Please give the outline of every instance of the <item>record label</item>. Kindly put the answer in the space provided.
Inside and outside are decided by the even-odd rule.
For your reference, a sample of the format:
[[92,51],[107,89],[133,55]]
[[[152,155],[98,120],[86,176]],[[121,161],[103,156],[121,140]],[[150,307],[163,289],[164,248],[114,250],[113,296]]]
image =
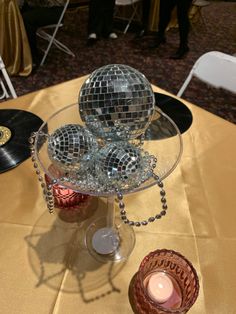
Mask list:
[[22,162],[28,158],[29,158],[31,154],[28,140],[32,132],[36,132],[44,121],[36,115],[30,112],[22,110],[14,109],[0,109],[0,173],[4,172],[13,168],[17,166]]
[[11,136],[11,132],[9,128],[2,126],[0,126],[0,146],[2,146],[8,142],[10,140]]

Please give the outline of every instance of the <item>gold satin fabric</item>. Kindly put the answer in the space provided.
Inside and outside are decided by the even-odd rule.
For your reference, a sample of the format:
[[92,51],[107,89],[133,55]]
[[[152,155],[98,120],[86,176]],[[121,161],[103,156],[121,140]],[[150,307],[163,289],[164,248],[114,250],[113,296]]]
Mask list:
[[7,70],[10,75],[14,75],[27,76],[31,73],[32,69],[32,62],[31,53],[24,25],[20,11],[18,6],[16,0],[0,0],[0,53]]
[[153,31],[157,31],[158,29],[159,13],[160,0],[152,0],[151,3],[150,11],[151,13],[149,15],[149,29]]
[[[55,215],[48,214],[39,183],[29,159],[10,171],[0,174],[1,194],[0,205],[0,267],[1,271],[0,282],[0,307],[2,313],[12,313],[43,314],[47,313],[62,314],[86,313],[91,314],[132,314],[128,298],[128,289],[130,281],[144,256],[157,248],[169,248],[180,252],[190,260],[198,272],[200,283],[200,291],[198,299],[188,313],[193,314],[224,314],[235,313],[236,305],[236,230],[235,226],[236,216],[236,200],[235,196],[236,176],[236,126],[183,100],[193,114],[193,123],[190,129],[183,134],[184,151],[180,163],[171,175],[164,180],[168,204],[168,212],[166,216],[147,227],[135,228],[136,240],[135,248],[125,264],[99,264],[89,256],[84,244],[84,234],[88,225],[94,218],[106,213],[104,199],[99,200],[100,207],[88,221],[76,223],[67,223]],[[77,101],[79,89],[86,77],[83,77],[2,103],[2,108],[15,108],[27,110],[37,114],[44,120],[61,108]],[[159,211],[159,191],[155,186],[147,190],[124,197],[126,208],[131,219],[142,219]],[[154,86],[155,91],[167,93]]]

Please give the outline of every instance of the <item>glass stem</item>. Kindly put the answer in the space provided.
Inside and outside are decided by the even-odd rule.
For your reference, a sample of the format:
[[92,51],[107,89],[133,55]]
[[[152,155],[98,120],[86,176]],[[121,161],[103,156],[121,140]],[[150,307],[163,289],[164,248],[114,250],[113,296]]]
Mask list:
[[114,204],[115,198],[114,196],[108,196],[107,201],[107,227],[110,228],[114,228],[115,222],[115,208]]

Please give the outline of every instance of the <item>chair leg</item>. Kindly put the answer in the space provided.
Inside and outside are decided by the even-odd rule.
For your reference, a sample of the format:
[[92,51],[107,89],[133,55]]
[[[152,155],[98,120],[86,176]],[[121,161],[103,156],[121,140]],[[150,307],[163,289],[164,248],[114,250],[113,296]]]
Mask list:
[[200,18],[202,22],[202,23],[207,30],[207,25],[204,18],[202,13],[200,9],[200,13],[199,11],[200,15]]
[[[141,19],[138,13],[138,8],[136,3],[134,3],[136,4],[132,3],[132,7],[133,11],[132,15],[128,18],[125,20],[129,20],[128,21],[123,32],[123,34],[126,34],[131,24],[135,17],[136,16],[140,18],[141,21]],[[117,11],[119,12],[118,9]]]
[[[52,45],[53,43],[57,48],[70,55],[74,57],[75,57],[75,55],[70,49],[55,38],[53,40],[51,35],[50,35],[43,30],[41,30],[37,32],[37,35],[45,40],[49,41],[48,42],[52,41]],[[44,61],[45,61],[46,57],[46,51],[43,52],[45,52],[44,56],[45,58],[42,59],[40,65],[43,65]],[[50,49],[51,45],[49,48]]]
[[54,39],[53,43],[56,47],[69,55],[72,55],[70,56],[75,57],[75,54],[66,46],[62,43],[56,39]]
[[40,65],[41,67],[44,63],[51,47],[55,38],[57,32],[59,27],[59,24],[55,29],[52,36],[48,35],[50,36],[50,40],[46,50],[45,51],[44,55],[41,61]]
[[177,97],[181,97],[182,96],[184,92],[191,80],[193,75],[192,72],[193,74],[193,70],[191,70],[191,71],[183,84],[177,94]]
[[2,72],[5,80],[7,83],[9,89],[13,98],[17,98],[17,96],[14,88],[9,77],[7,72],[5,68],[2,68]]
[[125,28],[123,33],[126,34],[130,26],[132,21],[133,21],[134,17],[136,14],[136,12],[134,11],[129,20]]
[[[201,21],[201,22],[207,31],[207,25],[204,18],[202,12],[202,8],[204,7],[199,6],[195,6],[196,10],[196,11],[194,15],[193,19],[195,19],[195,24],[196,22],[196,16],[197,18],[197,19]],[[196,34],[195,27],[193,24],[194,24],[194,20],[193,22],[190,22],[194,33]]]
[[62,25],[62,21],[70,0],[66,0],[66,2],[62,11],[61,15],[57,24],[54,30],[52,35],[48,35],[50,36],[50,40],[47,48],[41,61],[40,65],[42,66],[44,63],[51,47],[54,41],[55,41],[55,37],[58,31],[58,30]]
[[0,96],[0,100],[5,98],[9,98],[10,97],[5,87],[4,83],[0,80],[0,85],[2,90],[2,94]]

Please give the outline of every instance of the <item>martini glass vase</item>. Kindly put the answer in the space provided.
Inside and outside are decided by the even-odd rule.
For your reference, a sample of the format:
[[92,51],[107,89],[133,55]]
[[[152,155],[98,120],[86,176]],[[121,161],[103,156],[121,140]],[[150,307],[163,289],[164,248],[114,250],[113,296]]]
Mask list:
[[[78,112],[78,104],[71,104],[56,112],[43,124],[35,134],[32,146],[32,160],[46,199],[49,212],[53,212],[53,186],[57,185],[66,189],[85,195],[106,199],[106,204],[96,215],[86,229],[84,241],[89,252],[95,259],[102,262],[127,260],[135,245],[135,235],[132,225],[120,219],[116,205],[117,188],[112,184],[117,171],[131,162],[131,168],[137,176],[132,178],[133,172],[127,167],[118,174],[124,179],[125,184],[119,188],[123,196],[144,190],[157,185],[156,177],[160,179],[159,184],[172,173],[179,161],[182,153],[182,141],[180,133],[174,122],[158,108],[152,121],[146,132],[142,145],[142,149],[127,142],[114,142],[104,145],[101,141],[90,134],[81,121]],[[143,178],[143,173],[147,173],[149,156],[157,156],[157,162],[154,172],[155,174]],[[51,184],[45,189],[42,176],[38,169],[49,178]],[[125,181],[128,175],[132,175],[130,181]],[[140,164],[135,162],[140,160]]]

